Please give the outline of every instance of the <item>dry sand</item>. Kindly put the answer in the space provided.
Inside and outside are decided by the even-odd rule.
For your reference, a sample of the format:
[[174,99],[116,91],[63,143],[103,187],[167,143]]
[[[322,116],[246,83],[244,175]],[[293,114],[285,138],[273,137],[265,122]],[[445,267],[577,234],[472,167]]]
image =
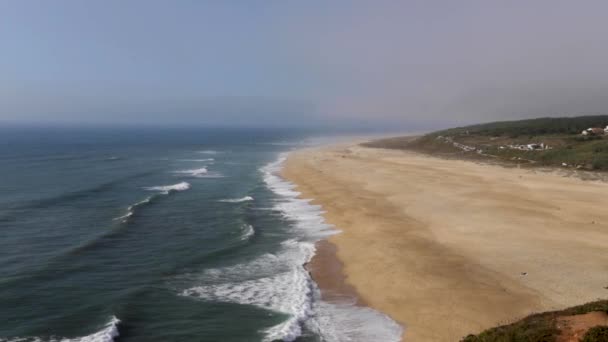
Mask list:
[[[325,218],[344,232],[328,239],[337,247],[336,254],[342,264],[346,285],[352,285],[366,304],[387,314],[405,326],[404,339],[408,341],[457,341],[465,335],[517,319],[534,312],[563,308],[608,296],[608,184],[564,177],[554,174],[479,164],[467,161],[447,160],[401,151],[365,148],[354,144],[294,152],[290,155],[283,171],[283,176],[296,183],[304,198],[312,198],[326,210]],[[321,279],[339,270],[330,261]],[[322,268],[323,262],[314,265]]]

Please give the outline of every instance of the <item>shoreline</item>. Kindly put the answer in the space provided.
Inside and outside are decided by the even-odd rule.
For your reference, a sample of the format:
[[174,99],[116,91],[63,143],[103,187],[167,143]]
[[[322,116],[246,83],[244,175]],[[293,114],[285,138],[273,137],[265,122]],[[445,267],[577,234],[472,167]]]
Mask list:
[[[270,190],[280,197],[280,201],[274,207],[293,221],[293,228],[304,233],[303,239],[290,239],[281,243],[292,250],[284,255],[295,262],[294,274],[289,275],[285,280],[294,283],[286,289],[295,296],[290,300],[294,305],[274,309],[292,314],[290,319],[270,329],[274,333],[269,336],[268,340],[280,339],[291,340],[302,333],[302,329],[307,329],[329,341],[342,341],[346,340],[367,341],[379,339],[383,341],[399,341],[402,334],[401,326],[379,311],[360,305],[361,301],[353,288],[348,286],[342,277],[335,277],[343,266],[335,256],[335,249],[332,244],[325,242],[325,238],[338,232],[335,227],[325,221],[321,207],[312,203],[312,200],[296,190],[296,185],[284,177],[283,173],[285,162],[289,153],[285,152],[279,154],[276,160],[261,168],[264,175],[264,180]],[[332,267],[318,267],[322,265]],[[288,334],[284,335],[287,328]],[[327,290],[333,288],[333,292]]]
[[318,241],[315,245],[316,250],[315,254],[305,267],[319,288],[321,293],[321,299],[330,303],[347,303],[362,307],[368,307],[363,298],[359,295],[354,287],[346,281],[346,276],[343,271],[344,264],[337,255],[337,246],[326,239]]
[[[337,226],[332,229],[338,230],[337,234],[325,237],[315,243],[315,252],[310,260],[306,263],[303,266],[319,289],[321,300],[327,303],[339,305],[344,304],[374,310],[379,314],[387,317],[400,327],[401,331],[401,336],[399,341],[403,341],[406,328],[403,323],[396,320],[382,311],[375,307],[371,306],[357,290],[355,286],[348,281],[347,275],[344,271],[344,262],[338,255],[338,245],[332,241],[332,238],[342,233]],[[325,222],[329,222],[323,206],[317,199],[303,188],[286,174],[286,167],[292,154],[302,150],[295,150],[286,153],[285,159],[282,163],[282,167],[279,173],[281,178],[293,184],[298,194],[297,199],[306,200],[313,205],[321,205],[322,211],[321,215]],[[349,146],[352,144],[358,144],[365,140],[358,139],[353,142],[332,144],[328,146]],[[320,147],[314,148],[305,148],[304,150],[313,150]]]
[[[320,291],[320,299],[325,302],[338,305],[344,304],[362,308],[372,309],[394,321],[402,330],[400,341],[403,341],[406,327],[403,323],[396,320],[385,312],[375,307],[371,306],[357,290],[355,286],[348,281],[347,276],[344,270],[344,263],[338,254],[338,245],[332,241],[332,238],[342,233],[339,227],[332,228],[339,231],[337,234],[325,237],[315,243],[315,252],[310,260],[303,266]],[[295,186],[295,190],[300,194],[296,197],[302,200],[308,200],[311,205],[321,205],[322,211],[321,215],[325,222],[329,222],[324,206],[310,193],[299,184],[290,178],[286,170],[289,162],[290,156],[300,151],[311,150],[311,148],[304,148],[306,149],[287,152],[279,174],[281,178],[291,183]],[[347,144],[343,143],[333,144],[328,146],[350,146],[352,142]],[[361,140],[356,140],[355,144],[359,144]]]
[[[318,256],[307,266],[325,298],[332,298],[336,291],[358,296],[357,305],[365,305],[386,314],[405,328],[403,337],[413,341],[452,341],[494,326],[514,321],[531,313],[563,308],[608,295],[604,287],[608,279],[601,271],[608,260],[604,252],[608,216],[602,212],[600,203],[588,195],[603,196],[608,187],[561,176],[471,163],[467,161],[447,160],[400,151],[365,148],[352,143],[290,152],[281,175],[295,185],[302,198],[313,198],[312,204],[322,205],[325,221],[343,231],[319,244]],[[583,225],[591,217],[595,218],[591,226]],[[584,228],[588,236],[579,234]]]

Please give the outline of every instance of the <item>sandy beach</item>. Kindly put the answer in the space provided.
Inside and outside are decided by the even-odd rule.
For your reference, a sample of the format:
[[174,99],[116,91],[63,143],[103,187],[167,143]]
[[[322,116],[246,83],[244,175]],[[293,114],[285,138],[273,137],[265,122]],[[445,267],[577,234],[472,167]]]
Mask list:
[[[468,334],[515,320],[534,312],[563,308],[608,296],[608,184],[565,177],[551,173],[481,164],[468,161],[448,160],[402,151],[365,148],[352,143],[298,151],[290,154],[282,175],[295,183],[304,198],[312,198],[326,210],[325,219],[343,232],[331,237],[311,265],[313,275],[325,293],[335,297],[340,292],[357,293],[361,303],[382,311],[404,326],[404,341],[456,341]],[[337,260],[331,261],[335,253]]]

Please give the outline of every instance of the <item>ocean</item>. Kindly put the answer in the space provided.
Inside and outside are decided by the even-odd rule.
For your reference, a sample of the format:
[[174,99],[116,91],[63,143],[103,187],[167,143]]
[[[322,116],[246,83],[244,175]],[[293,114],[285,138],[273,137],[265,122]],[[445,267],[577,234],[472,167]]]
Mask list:
[[319,290],[304,266],[315,253],[315,242],[339,231],[324,222],[321,209],[298,197],[293,185],[280,177],[279,173],[287,151],[328,141],[309,132],[243,129],[175,129],[7,128],[0,131],[0,341],[60,341],[64,342],[163,341],[398,341],[402,328],[382,313],[347,302],[329,303],[321,300]]

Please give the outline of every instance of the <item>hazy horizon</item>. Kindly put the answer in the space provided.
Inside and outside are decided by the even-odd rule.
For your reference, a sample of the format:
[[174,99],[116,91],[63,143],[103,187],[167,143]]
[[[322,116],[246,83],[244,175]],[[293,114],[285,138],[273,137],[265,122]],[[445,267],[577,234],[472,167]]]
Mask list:
[[608,4],[600,1],[544,1],[483,1],[409,1],[264,2],[232,3],[225,2],[103,1],[5,1],[0,4],[0,42],[3,51],[0,60],[0,123],[4,125],[198,126],[279,127],[338,127],[427,130],[479,122],[553,116],[570,116],[608,113],[608,49],[607,24],[604,19]]

